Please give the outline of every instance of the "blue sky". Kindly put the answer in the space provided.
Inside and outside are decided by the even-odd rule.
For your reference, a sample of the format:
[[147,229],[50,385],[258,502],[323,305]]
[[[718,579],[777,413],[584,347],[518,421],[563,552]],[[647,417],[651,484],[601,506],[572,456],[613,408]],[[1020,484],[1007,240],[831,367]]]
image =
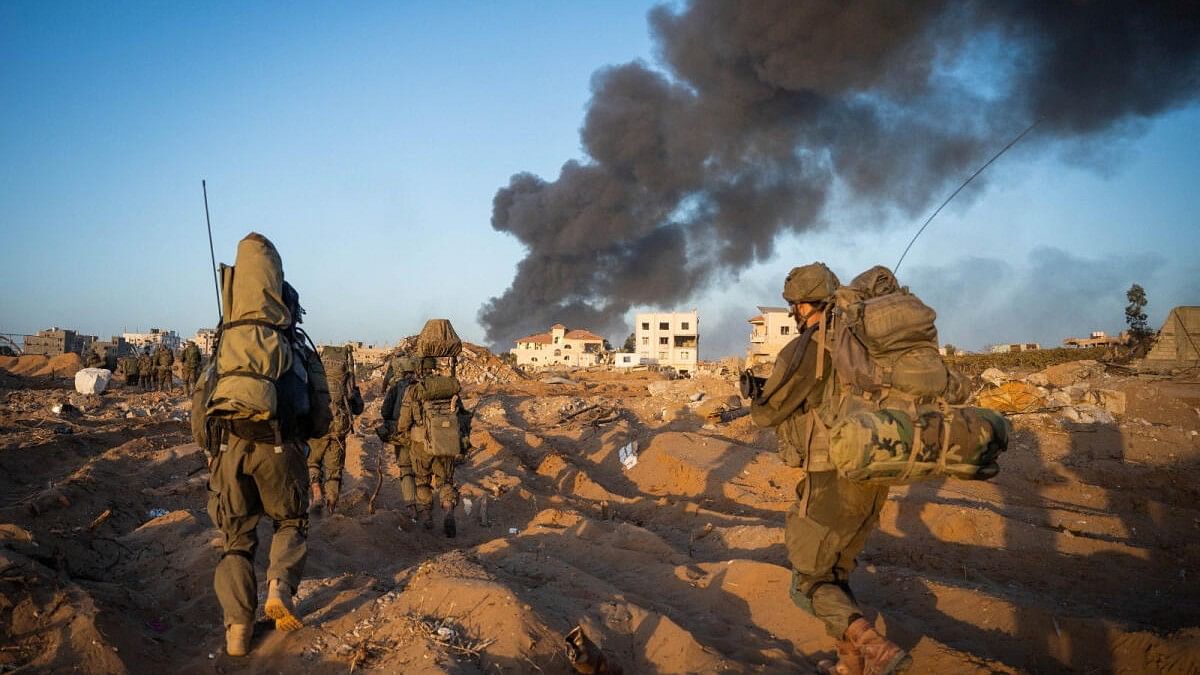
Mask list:
[[[492,197],[514,172],[531,171],[552,179],[565,159],[581,156],[578,137],[592,73],[602,65],[653,58],[644,15],[651,2],[554,3],[154,4],[8,2],[0,5],[0,264],[0,332],[25,333],[54,324],[102,335],[159,325],[188,334],[216,319],[199,180],[207,178],[218,260],[231,261],[237,238],[254,229],[273,238],[308,311],[307,325],[316,340],[390,341],[416,331],[428,316],[448,316],[468,340],[483,340],[475,316],[481,303],[506,289],[523,249],[489,227]],[[940,311],[943,339],[969,347],[1011,340],[1053,341],[1096,328],[1120,329],[1124,290],[1134,280],[1146,286],[1155,323],[1175,304],[1200,304],[1200,209],[1200,109],[1174,111],[1100,147],[1104,161],[1083,165],[1070,153],[1008,154],[937,219],[905,263],[900,276]],[[829,213],[827,230],[782,240],[775,258],[697,295],[706,358],[740,351],[754,304],[777,304],[781,279],[792,265],[825,258],[845,278],[878,261],[891,265],[918,223],[869,217],[846,205]]]

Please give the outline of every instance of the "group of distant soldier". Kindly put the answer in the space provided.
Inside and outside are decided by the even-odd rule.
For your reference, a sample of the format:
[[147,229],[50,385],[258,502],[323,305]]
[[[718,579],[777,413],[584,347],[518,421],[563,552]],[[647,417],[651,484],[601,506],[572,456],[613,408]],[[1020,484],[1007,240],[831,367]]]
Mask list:
[[[176,361],[176,355],[172,350],[161,344],[152,348],[147,345],[134,355],[120,357],[117,361],[115,373],[123,377],[126,386],[147,391],[174,391],[175,387],[174,369]],[[204,357],[195,343],[188,341],[180,351],[179,358],[184,391],[190,395],[196,383]],[[92,356],[98,357],[95,351]]]

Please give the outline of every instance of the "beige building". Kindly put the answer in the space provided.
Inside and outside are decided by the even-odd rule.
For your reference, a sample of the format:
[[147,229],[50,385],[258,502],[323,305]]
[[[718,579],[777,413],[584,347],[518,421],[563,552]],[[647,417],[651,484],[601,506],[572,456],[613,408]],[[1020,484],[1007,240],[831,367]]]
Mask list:
[[759,314],[749,319],[751,331],[745,366],[750,369],[759,364],[773,363],[784,346],[798,335],[795,320],[790,316],[788,308],[778,307],[758,306]]
[[152,328],[149,333],[123,333],[124,340],[139,349],[146,346],[155,347],[153,346],[162,345],[168,349],[173,350],[177,350],[181,345],[181,338],[172,330],[162,330],[158,328]]
[[202,354],[207,355],[211,355],[215,346],[216,338],[216,330],[208,328],[200,328],[190,340],[200,349]]
[[511,350],[518,366],[536,369],[548,367],[585,367],[597,365],[601,361],[604,350],[604,338],[582,329],[569,330],[561,324],[555,324],[548,332],[526,336],[515,341],[516,347]]
[[637,314],[635,320],[635,337],[637,353],[641,364],[653,364],[672,367],[681,375],[690,375],[695,373],[698,360],[699,339],[698,322],[698,313],[694,310],[688,312],[646,313]]

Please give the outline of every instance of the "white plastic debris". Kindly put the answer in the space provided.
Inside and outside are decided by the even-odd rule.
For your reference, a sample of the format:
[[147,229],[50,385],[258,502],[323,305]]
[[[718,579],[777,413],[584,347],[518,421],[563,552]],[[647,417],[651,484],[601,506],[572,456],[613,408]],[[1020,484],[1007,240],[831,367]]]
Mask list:
[[436,632],[437,636],[443,640],[449,641],[456,637],[456,633],[451,628],[444,626],[438,628]]
[[463,497],[462,502],[463,508],[465,516],[470,516],[473,509],[473,499]]
[[168,514],[167,510],[163,508],[153,508],[148,511],[148,517],[152,519],[157,518],[164,516]]
[[620,462],[624,466],[626,470],[630,470],[636,466],[638,462],[638,441],[632,441],[620,449],[618,454]]
[[76,372],[75,379],[75,388],[78,393],[88,395],[94,395],[99,394],[105,391],[112,377],[112,372],[106,369],[100,368],[84,368]]
[[510,527],[508,531],[510,535],[515,535],[519,532],[518,528],[512,527]]

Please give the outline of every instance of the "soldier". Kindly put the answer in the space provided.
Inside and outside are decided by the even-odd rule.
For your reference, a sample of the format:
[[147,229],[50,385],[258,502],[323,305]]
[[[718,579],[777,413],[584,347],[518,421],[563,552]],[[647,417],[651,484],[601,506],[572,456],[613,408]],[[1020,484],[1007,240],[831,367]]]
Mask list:
[[436,398],[441,395],[430,391],[430,387],[438,373],[438,358],[422,358],[420,365],[420,381],[405,390],[397,423],[397,434],[408,439],[409,455],[414,475],[417,517],[427,530],[433,527],[433,499],[435,489],[444,513],[443,530],[447,537],[456,537],[456,525],[453,512],[459,498],[453,480],[454,466],[463,449],[460,445],[453,456],[435,451],[428,444],[429,415],[435,407],[435,401],[451,400],[454,407],[452,413],[458,425],[458,444],[463,442],[462,422],[469,417],[457,395],[458,381],[451,376],[436,377],[439,382],[453,382],[453,394],[447,399]]
[[168,348],[163,345],[158,345],[153,356],[155,373],[155,388],[159,391],[173,391],[173,367],[175,358],[173,352]]
[[186,392],[190,396],[198,378],[202,360],[202,356],[198,346],[189,340],[186,344],[181,356],[182,366],[182,373]]
[[909,665],[908,654],[874,630],[863,615],[849,587],[849,576],[870,532],[876,527],[889,490],[887,486],[852,482],[840,476],[829,459],[829,432],[821,418],[822,404],[832,378],[836,378],[825,337],[839,280],[822,262],[794,268],[786,279],[783,294],[801,333],[782,350],[766,383],[753,399],[751,410],[753,422],[762,427],[776,427],[783,452],[792,452],[807,473],[796,489],[798,498],[786,515],[785,544],[793,570],[790,593],[796,605],[823,621],[828,633],[837,640],[839,662],[830,673],[884,675]]
[[119,361],[118,368],[119,374],[123,375],[126,387],[132,387],[137,386],[139,381],[138,360],[137,356],[124,356]]
[[139,384],[143,390],[148,390],[154,386],[154,367],[149,346],[144,346],[142,352],[138,357],[137,369],[139,376]]
[[328,435],[310,440],[307,467],[312,494],[311,509],[320,510],[323,501],[325,507],[330,513],[334,512],[340,493],[340,485],[346,450],[346,438],[353,428],[353,417],[362,414],[364,407],[362,396],[355,380],[351,347],[326,346],[322,349],[321,358],[329,385],[332,419]]
[[413,521],[417,521],[415,479],[410,455],[409,438],[397,433],[396,428],[401,406],[406,390],[416,381],[415,376],[418,366],[417,360],[409,357],[400,357],[389,364],[385,380],[388,384],[381,409],[382,424],[376,433],[385,444],[392,443],[400,475],[400,489],[402,498]]

